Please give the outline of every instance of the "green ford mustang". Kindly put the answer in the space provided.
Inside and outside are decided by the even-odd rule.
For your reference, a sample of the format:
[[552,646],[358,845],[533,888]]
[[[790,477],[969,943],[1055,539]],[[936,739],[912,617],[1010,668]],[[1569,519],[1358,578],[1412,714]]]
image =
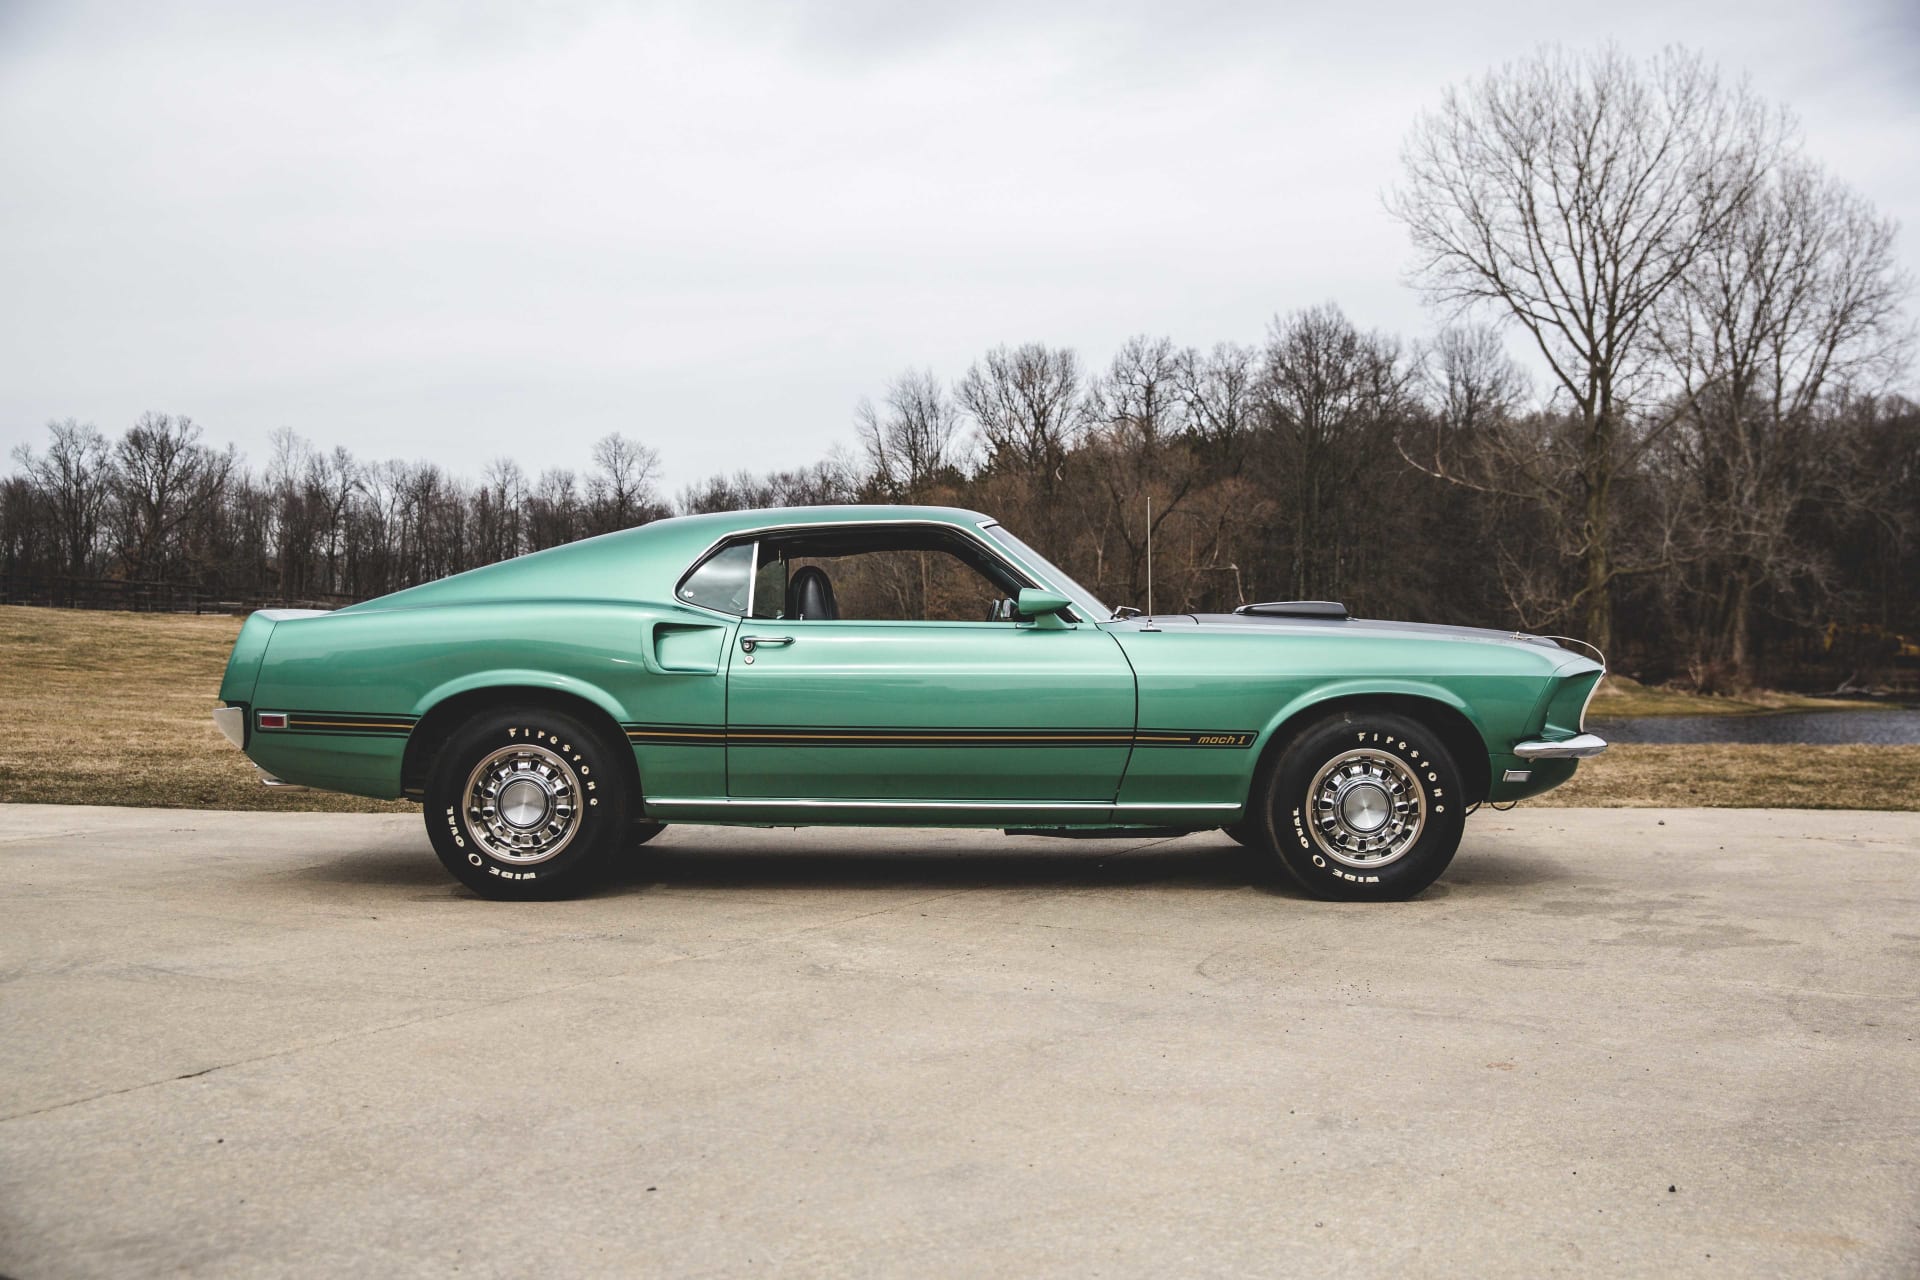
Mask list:
[[1224,829],[1245,845],[1272,852],[1315,895],[1381,900],[1419,893],[1446,869],[1473,806],[1520,799],[1558,784],[1606,745],[1581,723],[1603,665],[1547,639],[1514,633],[1355,619],[1325,601],[1243,606],[1233,614],[1152,616],[1112,609],[987,516],[949,508],[862,506],[737,512],[672,519],[514,559],[332,612],[260,611],[246,621],[224,675],[216,721],[274,785],[420,800],[433,846],[452,875],[488,897],[547,896],[584,883],[597,864],[670,823],[978,826],[1066,834]]

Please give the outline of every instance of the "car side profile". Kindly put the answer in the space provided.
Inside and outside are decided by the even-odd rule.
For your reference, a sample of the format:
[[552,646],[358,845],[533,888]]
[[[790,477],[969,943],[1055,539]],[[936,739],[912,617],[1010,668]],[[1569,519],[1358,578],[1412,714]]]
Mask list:
[[1247,605],[1230,614],[1145,615],[1108,606],[985,514],[941,507],[847,506],[732,512],[670,519],[509,560],[331,612],[265,610],[246,620],[225,672],[215,721],[275,785],[420,801],[434,850],[454,877],[489,898],[552,896],[583,886],[609,857],[672,824],[965,826],[1074,835],[1224,829],[1243,844],[1273,854],[1310,893],[1334,899],[1394,899],[1418,893],[1445,871],[1475,805],[1524,799],[1568,779],[1580,760],[1606,748],[1582,723],[1603,663],[1546,638],[1507,632],[1357,619],[1327,601]]

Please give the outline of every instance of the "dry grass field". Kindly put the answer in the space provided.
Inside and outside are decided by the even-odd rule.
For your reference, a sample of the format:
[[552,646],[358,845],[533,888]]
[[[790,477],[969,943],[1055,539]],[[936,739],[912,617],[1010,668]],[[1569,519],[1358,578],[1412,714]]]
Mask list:
[[[218,734],[208,717],[239,619],[0,607],[0,688],[17,730],[0,741],[0,802],[82,803],[164,807],[353,812],[406,811],[412,806],[313,792],[275,793],[258,786],[252,766]],[[1555,805],[1858,808],[1920,810],[1920,747],[1622,745],[1583,767],[1575,781],[1530,803]],[[1707,699],[1631,686],[1596,698],[1596,712],[1634,714],[1770,709],[1767,703]]]
[[0,802],[78,803],[165,807],[353,812],[404,811],[412,806],[316,792],[276,794],[258,784],[254,767],[217,732],[210,718],[225,663],[242,620],[228,617],[0,607],[0,691],[17,727],[0,742]]

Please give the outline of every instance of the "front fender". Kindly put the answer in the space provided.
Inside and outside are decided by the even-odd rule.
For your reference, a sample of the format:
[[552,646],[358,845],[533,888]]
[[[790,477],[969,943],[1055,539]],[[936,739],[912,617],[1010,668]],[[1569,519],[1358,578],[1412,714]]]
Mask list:
[[1257,742],[1257,749],[1261,754],[1287,723],[1323,704],[1349,698],[1392,696],[1419,698],[1441,704],[1457,712],[1471,724],[1484,745],[1488,740],[1487,729],[1481,717],[1458,695],[1442,686],[1419,680],[1369,678],[1338,681],[1315,686],[1291,699],[1268,721]]

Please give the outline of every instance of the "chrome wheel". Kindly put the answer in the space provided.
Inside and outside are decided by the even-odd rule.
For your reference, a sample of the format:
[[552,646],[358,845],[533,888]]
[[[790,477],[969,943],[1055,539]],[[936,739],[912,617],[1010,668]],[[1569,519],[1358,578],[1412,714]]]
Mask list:
[[472,834],[491,856],[503,862],[523,865],[546,861],[562,852],[578,832],[580,783],[572,767],[563,758],[546,748],[529,744],[517,744],[494,751],[481,760],[468,778],[466,807]]
[[1347,867],[1371,870],[1390,864],[1405,855],[1419,837],[1426,818],[1426,792],[1404,763],[1391,754],[1358,748],[1344,752],[1325,764],[1315,775],[1309,787],[1309,831],[1322,854]]

